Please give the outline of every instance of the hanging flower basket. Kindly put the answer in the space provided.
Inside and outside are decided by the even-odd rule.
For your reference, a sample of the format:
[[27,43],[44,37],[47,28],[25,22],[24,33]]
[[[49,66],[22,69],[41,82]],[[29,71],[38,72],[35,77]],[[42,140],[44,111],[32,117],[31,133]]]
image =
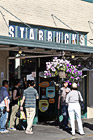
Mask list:
[[70,63],[70,61],[61,59],[59,59],[56,57],[52,59],[54,60],[50,62],[46,62],[46,71],[44,71],[44,75],[47,77],[53,77],[59,75],[60,78],[65,78],[69,79],[67,80],[70,86],[73,82],[78,82],[81,78],[85,78],[83,77],[86,75],[82,76],[82,71],[78,70],[80,66],[81,65],[75,66]]

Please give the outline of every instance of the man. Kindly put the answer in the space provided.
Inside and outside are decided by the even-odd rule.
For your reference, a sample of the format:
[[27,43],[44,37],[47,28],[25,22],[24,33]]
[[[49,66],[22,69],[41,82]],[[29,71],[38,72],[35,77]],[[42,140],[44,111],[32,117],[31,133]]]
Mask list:
[[64,128],[62,129],[68,129],[68,106],[66,102],[66,97],[69,92],[70,92],[70,88],[68,88],[68,83],[66,79],[63,81],[63,85],[60,89],[59,92],[58,105],[58,109],[62,109],[61,110],[63,117],[62,126],[60,126]]
[[0,133],[8,133],[9,132],[6,128],[6,124],[8,116],[9,109],[9,105],[10,101],[9,96],[7,91],[8,87],[8,82],[9,81],[5,80],[2,82],[2,86],[0,90]]
[[22,100],[20,109],[23,110],[23,107],[22,106],[25,100],[25,104],[27,119],[27,127],[25,133],[28,134],[33,134],[32,128],[33,122],[35,116],[36,104],[36,99],[40,98],[39,97],[36,89],[34,89],[35,83],[32,79],[31,82],[29,79],[28,84],[29,87],[25,90],[24,89],[23,99]]
[[85,134],[83,128],[81,117],[81,108],[79,103],[79,99],[82,103],[83,99],[80,92],[77,90],[77,85],[78,84],[74,83],[72,85],[72,91],[67,94],[66,99],[66,103],[68,103],[68,109],[70,120],[72,131],[72,135],[75,135],[75,115],[77,120],[78,126],[78,130],[80,134],[80,135],[84,135]]
[[16,127],[19,123],[19,119],[16,115],[16,113],[17,113],[19,108],[18,101],[20,99],[20,95],[19,88],[21,84],[20,85],[20,80],[18,79],[15,80],[15,85],[12,90],[12,111],[10,119],[10,128],[8,129],[12,130],[16,130],[15,125]]

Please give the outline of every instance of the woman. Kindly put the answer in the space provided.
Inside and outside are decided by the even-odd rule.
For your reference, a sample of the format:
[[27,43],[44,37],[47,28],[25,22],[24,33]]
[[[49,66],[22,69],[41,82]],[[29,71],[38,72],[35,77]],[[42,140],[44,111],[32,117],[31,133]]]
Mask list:
[[70,119],[71,126],[72,130],[72,135],[75,135],[75,115],[77,120],[78,126],[78,130],[81,135],[84,135],[85,134],[83,128],[81,117],[81,108],[79,103],[79,99],[81,101],[83,101],[83,99],[80,92],[77,90],[77,85],[78,84],[74,83],[72,85],[72,91],[70,91],[66,97],[66,103],[68,103],[68,111]]
[[63,129],[67,129],[68,127],[68,106],[66,102],[66,97],[68,93],[69,91],[70,93],[70,88],[68,88],[68,82],[66,80],[63,82],[63,86],[59,91],[58,105],[58,109],[62,109],[61,110],[63,116],[63,120],[62,123]]
[[15,81],[15,85],[12,90],[12,110],[10,120],[10,128],[8,129],[16,131],[14,130],[16,130],[15,126],[18,126],[19,122],[19,118],[16,116],[16,112],[17,113],[19,108],[18,101],[19,100],[21,96],[20,95],[19,88],[21,84],[19,79],[16,79]]

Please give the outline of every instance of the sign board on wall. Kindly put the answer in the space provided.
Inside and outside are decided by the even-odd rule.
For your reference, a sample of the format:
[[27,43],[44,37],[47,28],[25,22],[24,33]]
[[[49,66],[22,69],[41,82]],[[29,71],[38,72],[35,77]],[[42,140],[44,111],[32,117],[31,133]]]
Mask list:
[[40,100],[39,103],[39,110],[42,112],[44,112],[48,110],[49,105],[48,100]]
[[53,28],[47,27],[43,27],[39,26],[41,27],[34,25],[30,25],[30,23],[28,28],[25,24],[24,26],[24,24],[10,21],[9,24],[9,36],[12,37],[24,38],[25,39],[38,40],[52,42],[60,43],[69,44],[74,44],[87,45],[86,42],[87,44],[85,37],[86,39],[86,34],[88,33],[83,32],[79,32],[78,30],[76,34],[75,32],[63,29]]
[[52,87],[47,87],[46,90],[46,96],[49,98],[54,98],[55,96],[55,87],[50,86]]
[[4,72],[1,72],[1,78],[4,78]]
[[41,87],[45,87],[45,88],[49,86],[49,82],[45,81],[43,82],[42,82],[38,85]]

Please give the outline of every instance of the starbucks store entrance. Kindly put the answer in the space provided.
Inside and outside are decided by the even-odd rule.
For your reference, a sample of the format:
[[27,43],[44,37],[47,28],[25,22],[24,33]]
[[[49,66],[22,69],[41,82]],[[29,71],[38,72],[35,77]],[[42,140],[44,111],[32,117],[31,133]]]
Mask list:
[[[56,120],[57,118],[57,109],[58,87],[55,86],[54,82],[58,80],[56,76],[56,78],[44,78],[44,73],[43,73],[46,68],[46,62],[52,60],[52,57],[44,57],[39,58],[35,57],[29,58],[24,58],[17,55],[14,59],[14,57],[10,57],[9,60],[9,77],[10,91],[12,90],[13,84],[15,79],[20,79],[21,81],[21,85],[20,90],[22,95],[25,88],[26,90],[27,86],[27,80],[35,80],[36,86],[34,87],[38,90],[39,96],[39,100],[37,100],[37,103],[36,116],[34,120],[34,123],[48,121]],[[10,55],[12,55],[11,53]]]

